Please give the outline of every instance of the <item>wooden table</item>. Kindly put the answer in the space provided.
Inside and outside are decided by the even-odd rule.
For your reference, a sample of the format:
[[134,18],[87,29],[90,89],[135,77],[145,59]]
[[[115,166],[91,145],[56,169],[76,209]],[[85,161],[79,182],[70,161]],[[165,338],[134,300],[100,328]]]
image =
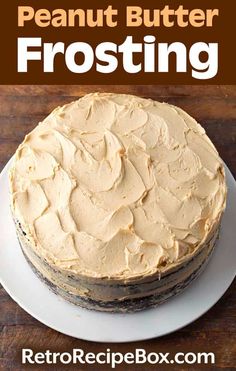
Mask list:
[[[220,154],[236,177],[236,86],[137,86],[121,85],[119,86],[7,86],[0,86],[0,166],[1,170],[10,158],[26,133],[30,130],[56,106],[69,102],[89,92],[96,91],[110,91],[136,94],[175,104],[181,107],[196,118],[204,127],[216,146]],[[114,351],[126,352],[131,351],[138,347],[144,348],[148,351],[164,352],[193,351],[216,352],[216,365],[213,369],[227,369],[232,370],[236,365],[236,285],[235,282],[217,304],[202,317],[190,325],[170,335],[157,339],[138,343],[122,344],[99,344],[82,341],[63,335],[45,326],[30,316],[15,303],[1,287],[0,290],[0,344],[1,348],[0,359],[1,370],[23,370],[20,360],[21,348],[31,348],[38,351],[44,351],[48,349],[55,351],[68,351],[74,348],[81,348],[87,351],[99,352],[109,347]],[[110,366],[92,367],[79,367],[75,369],[109,370]],[[190,370],[198,369],[197,366],[176,367],[172,366],[171,370]],[[117,368],[124,370],[144,370],[143,366],[130,366]],[[145,370],[154,369],[163,369],[163,366],[145,366]],[[62,367],[44,367],[40,369],[62,369]],[[69,370],[73,370],[76,366],[65,366]]]

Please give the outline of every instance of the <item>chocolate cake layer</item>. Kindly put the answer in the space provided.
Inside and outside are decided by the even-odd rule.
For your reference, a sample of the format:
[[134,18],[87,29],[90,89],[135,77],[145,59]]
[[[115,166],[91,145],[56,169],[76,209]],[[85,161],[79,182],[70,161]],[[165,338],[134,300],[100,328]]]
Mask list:
[[[20,224],[16,220],[17,233],[22,250],[28,262],[33,270],[42,281],[55,293],[60,295],[65,299],[72,303],[91,310],[114,312],[133,312],[157,306],[165,301],[169,298],[181,293],[202,271],[205,267],[213,251],[219,232],[217,229],[214,234],[201,251],[191,259],[183,264],[178,270],[167,274],[162,277],[156,276],[149,282],[129,284],[116,283],[110,284],[100,282],[98,283],[77,275],[69,275],[62,271],[52,267],[43,259],[33,252],[29,245],[26,234],[22,229]],[[120,299],[111,300],[112,296]]]

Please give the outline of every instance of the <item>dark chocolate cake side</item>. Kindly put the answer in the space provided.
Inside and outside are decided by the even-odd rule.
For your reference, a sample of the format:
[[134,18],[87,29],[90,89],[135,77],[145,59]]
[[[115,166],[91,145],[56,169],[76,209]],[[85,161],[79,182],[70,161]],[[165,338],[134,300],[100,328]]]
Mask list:
[[[152,281],[150,286],[154,287],[151,293],[147,293],[147,284],[142,284],[145,286],[143,296],[141,292],[142,285],[132,284],[123,285],[118,284],[114,285],[116,290],[127,293],[127,297],[120,300],[116,300],[106,301],[97,299],[97,300],[90,298],[89,294],[90,290],[96,291],[98,286],[101,286],[101,283],[97,284],[96,283],[90,284],[81,283],[76,277],[70,274],[64,276],[65,282],[58,285],[57,276],[63,276],[61,272],[57,269],[53,269],[45,260],[41,258],[31,249],[27,235],[23,230],[19,222],[15,220],[16,229],[22,251],[28,263],[33,271],[55,294],[59,295],[69,302],[84,308],[91,310],[122,313],[129,312],[135,312],[155,307],[163,303],[168,299],[177,295],[190,285],[193,280],[196,279],[206,266],[213,252],[215,244],[219,234],[218,229],[203,250],[198,253],[198,257],[201,262],[187,277],[186,279],[176,284],[176,273],[170,273],[161,278],[157,277]],[[193,261],[196,262],[196,256],[178,270],[178,274],[183,274],[189,267]],[[164,288],[167,280],[173,284],[162,293],[154,293],[160,289],[162,281]],[[72,292],[75,288],[82,291],[84,295],[77,295]],[[103,290],[110,290],[106,283]],[[73,285],[70,292],[68,282]],[[50,271],[50,279],[46,277]],[[42,273],[47,271],[47,275]],[[77,287],[74,286],[77,281]],[[134,295],[142,295],[137,297]]]

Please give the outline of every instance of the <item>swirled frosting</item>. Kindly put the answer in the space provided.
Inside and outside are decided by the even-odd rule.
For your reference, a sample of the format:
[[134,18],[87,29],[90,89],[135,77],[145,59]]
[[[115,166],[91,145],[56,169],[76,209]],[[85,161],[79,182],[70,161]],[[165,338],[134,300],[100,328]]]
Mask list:
[[219,223],[225,204],[226,187],[222,162],[215,148],[200,125],[181,109],[171,105],[128,95],[106,94],[95,93],[87,95],[75,102],[56,109],[27,136],[16,152],[15,159],[10,175],[13,215],[20,222],[32,247],[49,262],[61,269],[76,273],[94,277],[129,278],[160,272],[182,261],[202,246]]

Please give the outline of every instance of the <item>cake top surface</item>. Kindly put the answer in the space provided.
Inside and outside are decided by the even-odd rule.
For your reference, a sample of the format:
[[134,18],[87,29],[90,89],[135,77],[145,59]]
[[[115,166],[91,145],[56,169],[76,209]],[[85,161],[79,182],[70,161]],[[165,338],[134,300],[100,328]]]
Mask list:
[[171,105],[129,95],[101,93],[88,94],[75,102],[56,109],[27,136],[16,152],[15,159],[10,174],[10,179],[13,214],[20,223],[32,247],[49,262],[62,269],[72,272],[94,277],[129,278],[161,272],[187,258],[206,241],[218,223],[225,205],[226,186],[222,162],[215,148],[200,125],[180,108]]

